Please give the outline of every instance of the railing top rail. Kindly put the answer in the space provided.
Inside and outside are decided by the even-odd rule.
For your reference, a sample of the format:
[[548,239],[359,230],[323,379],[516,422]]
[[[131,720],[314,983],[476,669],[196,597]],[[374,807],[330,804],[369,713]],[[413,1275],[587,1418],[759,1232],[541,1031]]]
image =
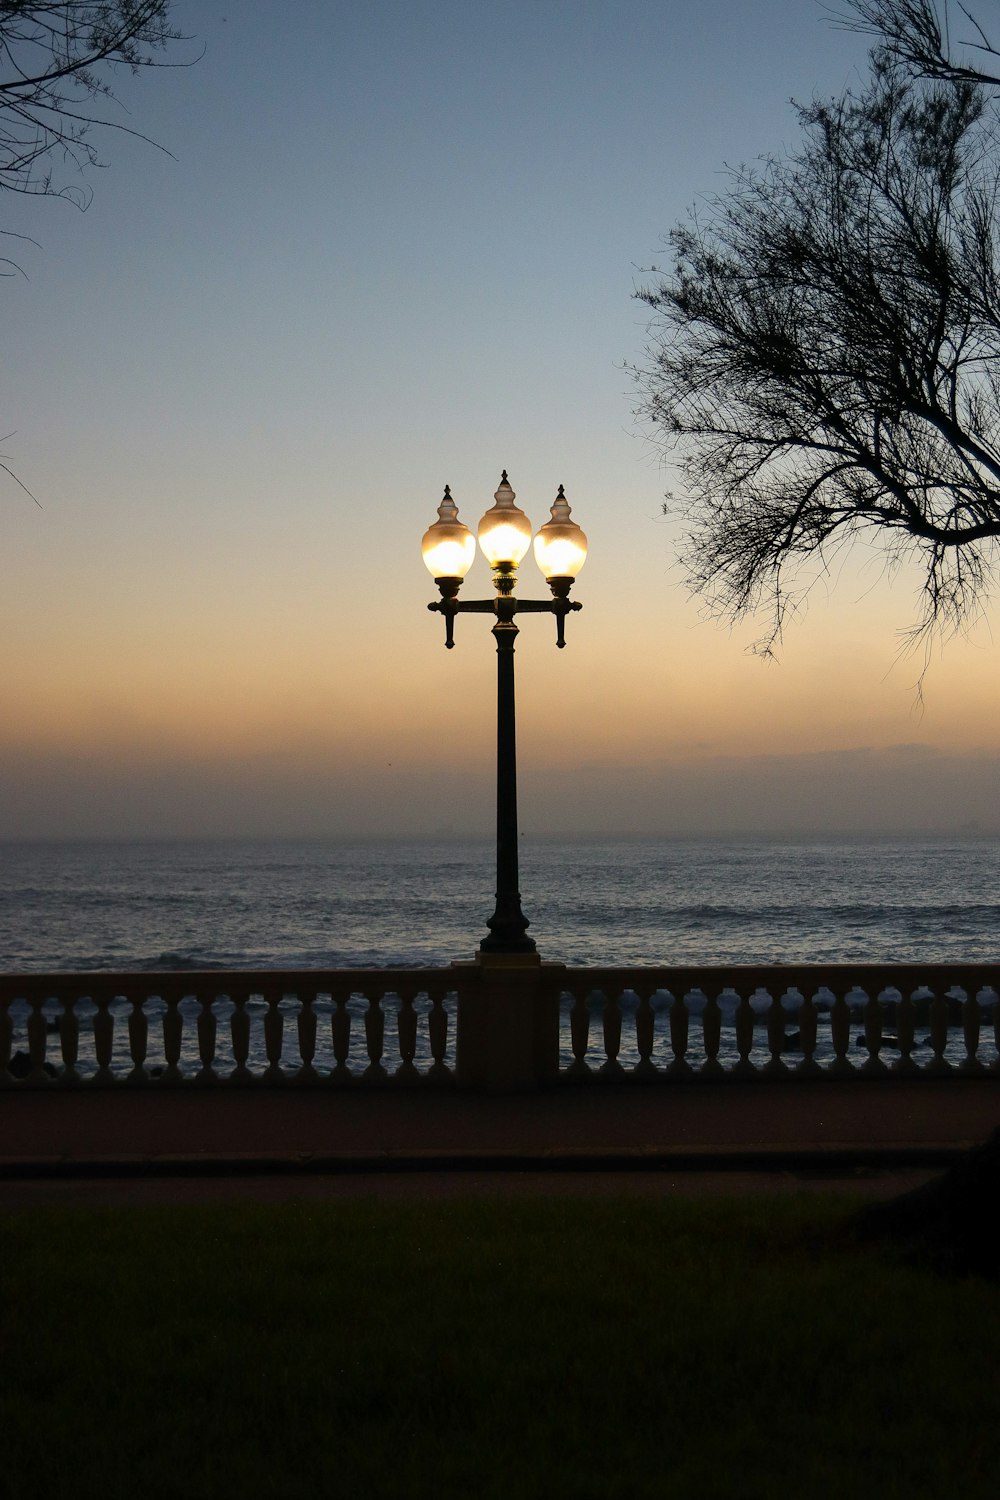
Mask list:
[[586,985],[598,989],[610,984],[619,988],[647,987],[652,984],[671,991],[703,988],[744,990],[748,988],[797,987],[842,989],[853,987],[911,987],[943,985],[996,985],[1000,980],[1000,958],[995,962],[862,962],[720,965],[568,966],[553,978],[568,990]]
[[221,994],[230,990],[262,992],[283,988],[287,991],[345,989],[394,991],[402,986],[424,988],[429,985],[456,988],[457,976],[454,968],[438,968],[264,969],[240,969],[93,971],[61,971],[0,974],[0,996],[13,994],[26,995],[44,991],[55,994],[72,989],[84,993],[92,991],[101,993],[143,990],[152,995],[164,990],[178,991],[214,990]]
[[[941,991],[957,986],[971,992],[1000,987],[1000,959],[995,963],[939,962],[865,962],[756,965],[638,965],[566,966],[556,963],[544,965],[541,974],[544,988],[574,992],[584,990],[666,990],[679,995],[695,990],[717,994],[728,989],[744,995],[758,989],[779,993],[792,989],[813,994],[822,987],[842,994],[855,987],[869,993],[891,988],[907,992],[923,987]],[[69,993],[100,998],[129,994],[176,997],[197,994],[259,994],[349,991],[384,994],[399,991],[462,990],[481,973],[476,965],[459,964],[445,967],[306,969],[301,968],[34,972],[0,975],[0,1001],[55,997]]]

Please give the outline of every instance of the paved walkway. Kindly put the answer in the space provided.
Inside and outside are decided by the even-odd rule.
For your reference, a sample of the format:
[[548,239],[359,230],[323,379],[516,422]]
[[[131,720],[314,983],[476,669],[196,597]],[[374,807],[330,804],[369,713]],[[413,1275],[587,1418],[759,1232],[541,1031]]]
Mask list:
[[4,1092],[0,1097],[0,1206],[45,1202],[144,1202],[250,1197],[258,1200],[372,1194],[394,1197],[531,1193],[783,1191],[815,1186],[893,1193],[939,1170],[959,1151],[986,1138],[1000,1123],[1000,1076],[956,1080],[748,1083],[567,1087],[537,1094],[497,1097],[403,1089],[333,1091],[292,1089]]

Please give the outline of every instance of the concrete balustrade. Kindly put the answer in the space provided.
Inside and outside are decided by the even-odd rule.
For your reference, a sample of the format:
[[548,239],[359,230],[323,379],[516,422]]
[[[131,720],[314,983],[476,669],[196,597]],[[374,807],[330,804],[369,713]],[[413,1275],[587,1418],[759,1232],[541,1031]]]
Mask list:
[[454,1079],[454,984],[450,970],[293,972],[265,971],[0,976],[0,1087],[102,1086],[329,1085],[404,1083],[437,1085]]
[[0,1086],[7,1089],[240,1086],[469,1088],[488,1091],[618,1081],[685,1083],[706,1080],[881,1079],[1000,1076],[1000,967],[987,965],[809,965],[775,968],[571,968],[525,955],[435,969],[71,974],[0,976]]
[[605,970],[565,970],[563,984],[565,1075],[569,1081],[598,1078],[733,1079],[866,1078],[1000,1075],[1000,965],[804,965],[799,967]]

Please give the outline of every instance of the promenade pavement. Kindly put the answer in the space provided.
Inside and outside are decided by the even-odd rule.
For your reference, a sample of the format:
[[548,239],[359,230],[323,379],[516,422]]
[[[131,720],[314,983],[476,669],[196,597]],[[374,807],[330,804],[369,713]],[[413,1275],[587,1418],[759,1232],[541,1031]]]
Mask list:
[[941,1170],[958,1152],[983,1140],[1000,1124],[1000,1075],[975,1079],[746,1082],[568,1087],[528,1094],[495,1096],[416,1089],[295,1090],[285,1089],[6,1091],[0,1096],[0,1208],[43,1203],[122,1203],[357,1196],[420,1197],[495,1194],[677,1193],[795,1191],[817,1187],[883,1194],[902,1190]]

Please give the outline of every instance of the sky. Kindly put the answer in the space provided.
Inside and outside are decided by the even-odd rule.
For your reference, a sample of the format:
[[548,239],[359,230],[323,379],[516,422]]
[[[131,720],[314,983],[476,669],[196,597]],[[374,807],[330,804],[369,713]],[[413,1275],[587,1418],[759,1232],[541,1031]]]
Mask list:
[[[627,365],[643,358],[647,320],[633,293],[673,224],[725,182],[724,167],[797,142],[792,99],[842,91],[863,77],[865,41],[832,27],[819,0],[535,0],[339,1],[189,0],[174,7],[193,65],[118,80],[123,122],[168,149],[122,135],[94,137],[107,167],[89,174],[91,206],[6,198],[3,220],[20,273],[0,282],[7,359],[0,377],[1,450],[40,505],[8,481],[0,485],[0,838],[489,834],[494,813],[495,655],[486,619],[462,617],[449,653],[418,548],[446,484],[473,530],[505,470],[536,528],[562,484],[591,545],[562,652],[549,617],[525,617],[517,649],[520,817],[526,836],[1000,832],[997,610],[935,652],[920,699],[901,633],[917,616],[915,573],[886,574],[877,545],[855,549],[788,629],[776,664],[750,653],[762,622],[732,628],[706,618],[677,567],[678,528],[660,510],[676,478],[637,419]],[[489,569],[480,557],[463,596],[489,595]],[[526,561],[520,593],[545,597],[543,580]]]

